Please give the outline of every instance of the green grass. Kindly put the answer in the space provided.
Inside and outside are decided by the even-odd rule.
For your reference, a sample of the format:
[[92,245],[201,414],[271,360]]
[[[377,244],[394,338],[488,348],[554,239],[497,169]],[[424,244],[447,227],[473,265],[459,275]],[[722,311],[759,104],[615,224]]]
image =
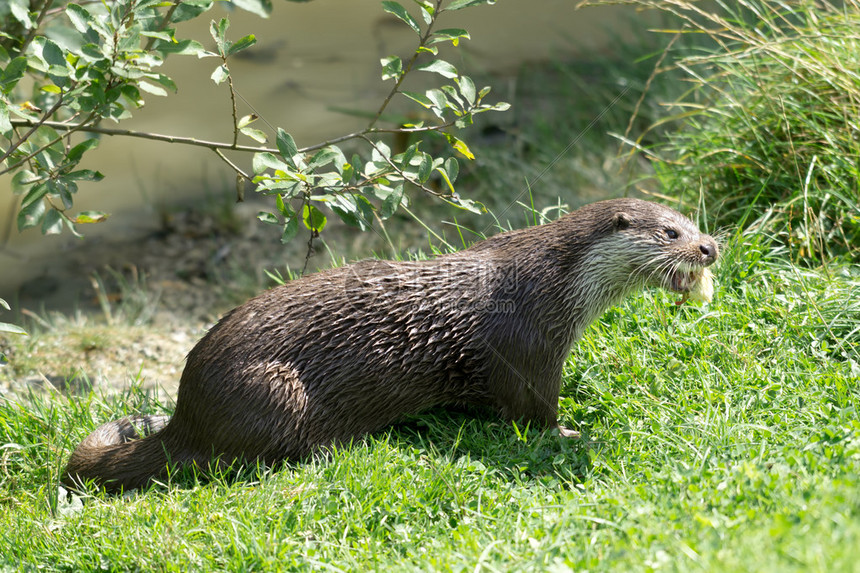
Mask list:
[[[667,99],[659,95],[668,110],[654,125],[661,126],[662,138],[638,141],[633,146],[652,162],[663,193],[695,202],[703,194],[709,205],[709,216],[720,224],[738,224],[770,233],[788,247],[795,261],[818,264],[838,255],[856,263],[860,260],[860,127],[857,122],[860,106],[860,2],[752,0],[718,1],[705,10],[696,2],[660,2],[633,0],[632,4],[661,10],[681,20],[665,34],[704,38],[697,49],[671,49],[662,70],[682,71],[687,89],[681,96]],[[674,118],[675,129],[665,129],[665,122]],[[637,139],[638,130],[627,141]],[[600,5],[604,0],[587,0]]]
[[253,468],[201,482],[186,472],[168,485],[122,497],[93,496],[71,502],[56,498],[56,476],[69,450],[98,424],[132,411],[162,412],[158,400],[134,388],[124,395],[75,401],[58,396],[34,395],[23,404],[0,402],[0,559],[6,568],[58,570],[497,570],[660,570],[854,571],[860,562],[860,273],[855,265],[814,272],[784,263],[783,253],[746,238],[741,246],[727,249],[719,269],[717,298],[709,307],[675,306],[671,295],[649,291],[608,312],[590,328],[568,362],[561,405],[562,421],[584,431],[591,447],[491,420],[440,410],[333,452],[273,469]]
[[[598,319],[570,355],[560,406],[562,423],[582,430],[589,445],[467,414],[434,411],[338,450],[275,468],[247,468],[206,480],[184,471],[166,485],[120,497],[58,498],[56,480],[71,449],[97,425],[132,412],[168,412],[171,396],[152,396],[133,384],[125,394],[72,397],[37,392],[18,403],[0,400],[0,568],[60,570],[230,570],[555,571],[578,570],[645,571],[859,571],[860,555],[860,277],[850,201],[829,201],[839,190],[856,191],[856,168],[818,172],[825,155],[814,163],[782,163],[781,179],[745,174],[767,194],[806,188],[812,209],[803,209],[811,228],[759,224],[771,237],[749,234],[729,240],[717,270],[718,296],[709,306],[675,306],[671,294],[649,290]],[[637,102],[660,51],[648,48],[646,58],[631,66],[620,62],[590,70],[582,63],[530,66],[518,76],[514,110],[539,110],[512,118],[502,145],[467,138],[479,159],[463,166],[459,186],[497,212],[502,227],[522,225],[521,209],[501,213],[515,195],[543,210],[562,196],[567,204],[634,185],[667,194],[686,176],[679,165],[657,163],[656,179],[637,180],[650,171],[640,164],[618,173],[617,144],[606,132],[624,133],[630,113],[639,110],[631,136],[662,118],[658,100],[680,100],[669,74],[656,75],[640,107]],[[786,141],[775,134],[731,140],[731,122],[708,121],[702,115],[693,118],[702,157],[726,158],[709,152],[739,142],[767,142],[754,151],[778,163],[785,159]],[[833,252],[848,251],[848,264],[789,263],[800,245],[788,233],[797,239],[833,239]],[[707,206],[705,219],[726,214],[711,186],[694,181],[688,201]],[[847,215],[843,232],[825,238],[816,200]],[[857,143],[842,137],[852,124],[832,121],[819,131],[805,131],[849,143],[843,164],[849,165]],[[643,147],[677,142],[668,123],[646,132]],[[759,92],[783,94],[787,111],[811,109],[796,92],[762,87]],[[746,77],[726,75],[739,87],[757,86],[752,68],[736,68]],[[752,195],[733,191],[739,211],[756,204],[759,187]],[[99,345],[99,337],[79,332],[80,346]],[[808,55],[823,54],[833,36],[811,37],[824,44]],[[491,226],[485,220],[465,223],[480,232]],[[634,87],[612,105],[621,83]],[[819,260],[828,261],[829,248],[814,248]],[[849,111],[857,100],[831,99]],[[737,107],[741,124],[754,107]],[[746,122],[759,130],[781,122]],[[704,173],[725,174],[702,160]],[[818,113],[796,116],[811,126]],[[11,361],[40,359],[15,352]],[[418,197],[414,209],[424,215],[426,204]]]

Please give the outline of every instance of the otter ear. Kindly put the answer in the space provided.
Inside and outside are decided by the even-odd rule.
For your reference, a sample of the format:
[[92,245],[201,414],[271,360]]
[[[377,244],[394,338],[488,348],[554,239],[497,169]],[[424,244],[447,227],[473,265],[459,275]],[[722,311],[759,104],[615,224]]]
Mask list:
[[622,211],[622,212],[616,212],[612,219],[613,228],[616,230],[622,230],[628,228],[632,223],[632,217],[627,213]]

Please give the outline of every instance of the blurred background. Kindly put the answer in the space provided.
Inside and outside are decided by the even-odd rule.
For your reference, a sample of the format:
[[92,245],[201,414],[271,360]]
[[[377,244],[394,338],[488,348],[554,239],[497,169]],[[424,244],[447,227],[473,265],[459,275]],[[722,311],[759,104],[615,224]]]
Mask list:
[[[634,97],[636,77],[625,77],[608,62],[622,59],[621,44],[646,41],[647,18],[626,7],[597,7],[580,10],[569,0],[508,0],[493,6],[482,6],[446,14],[438,27],[466,28],[472,37],[446,54],[460,71],[493,88],[489,101],[508,101],[514,106],[509,112],[485,114],[477,125],[459,134],[479,156],[472,164],[461,158],[460,194],[482,201],[505,221],[522,213],[508,206],[515,200],[528,201],[527,182],[542,208],[560,202],[570,205],[621,192],[614,182],[604,178],[606,151],[613,144],[605,130],[612,122],[622,131]],[[68,234],[44,236],[35,228],[19,233],[14,222],[20,198],[11,194],[9,176],[0,179],[0,296],[18,306],[60,308],[88,303],[91,272],[107,265],[134,264],[145,273],[158,257],[168,257],[179,275],[207,274],[207,269],[184,269],[182,264],[207,266],[206,258],[232,259],[224,244],[207,246],[202,261],[182,263],[171,250],[159,254],[146,239],[174,232],[195,235],[244,232],[263,242],[254,245],[260,267],[276,264],[303,267],[307,238],[280,246],[278,230],[255,221],[259,198],[249,191],[246,204],[235,205],[235,175],[208,149],[123,137],[103,137],[98,149],[87,155],[84,166],[105,173],[103,182],[82,184],[74,209],[108,211],[112,217],[102,224],[81,226],[83,241]],[[415,45],[415,34],[373,0],[332,0],[303,3],[276,2],[270,19],[216,5],[209,13],[182,25],[176,36],[195,38],[210,49],[209,21],[228,16],[230,38],[255,33],[259,43],[230,62],[241,115],[256,111],[267,124],[284,127],[302,147],[363,128],[392,85],[381,80],[379,59],[389,55],[409,56]],[[216,60],[173,56],[163,71],[177,83],[179,92],[164,98],[148,96],[146,105],[119,128],[229,142],[232,135],[228,89],[209,80]],[[324,237],[333,252],[351,259],[386,249],[378,234],[332,228]],[[436,228],[440,217],[475,225],[480,233],[490,231],[496,223],[489,214],[478,220],[427,197],[415,197],[417,212]],[[412,222],[393,233],[399,249],[427,246],[427,231]],[[422,109],[404,99],[396,104],[406,113]],[[330,256],[315,257],[309,267],[328,267]],[[234,160],[248,170],[251,154],[236,154]],[[439,77],[414,73],[410,81],[437,81]],[[630,96],[606,110],[616,96]]]

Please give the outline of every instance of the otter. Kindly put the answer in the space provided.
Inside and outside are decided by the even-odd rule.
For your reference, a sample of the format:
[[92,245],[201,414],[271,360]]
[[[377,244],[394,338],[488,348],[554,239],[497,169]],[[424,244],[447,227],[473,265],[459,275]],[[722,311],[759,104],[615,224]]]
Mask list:
[[487,407],[503,419],[523,421],[540,428],[558,428],[563,436],[576,437],[578,433],[558,425],[557,412],[564,360],[587,326],[612,305],[634,290],[652,285],[687,295],[696,287],[706,268],[718,259],[718,243],[676,210],[637,199],[616,199],[589,204],[550,223],[497,235],[457,252],[422,261],[367,260],[309,275],[263,293],[226,314],[190,351],[181,376],[174,416],[131,416],[96,428],[72,453],[62,481],[71,486],[90,480],[109,491],[129,490],[167,475],[168,464],[206,466],[240,461],[272,463],[300,459],[325,446],[344,443],[435,406]]

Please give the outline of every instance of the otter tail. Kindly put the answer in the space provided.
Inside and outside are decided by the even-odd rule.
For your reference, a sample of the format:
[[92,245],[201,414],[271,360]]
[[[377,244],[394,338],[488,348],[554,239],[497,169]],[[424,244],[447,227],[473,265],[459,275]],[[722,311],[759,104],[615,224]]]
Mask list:
[[152,478],[164,475],[169,458],[167,431],[168,416],[131,416],[102,425],[81,442],[73,452],[65,470],[62,482],[68,486],[91,480],[108,491],[115,492],[143,486]]

